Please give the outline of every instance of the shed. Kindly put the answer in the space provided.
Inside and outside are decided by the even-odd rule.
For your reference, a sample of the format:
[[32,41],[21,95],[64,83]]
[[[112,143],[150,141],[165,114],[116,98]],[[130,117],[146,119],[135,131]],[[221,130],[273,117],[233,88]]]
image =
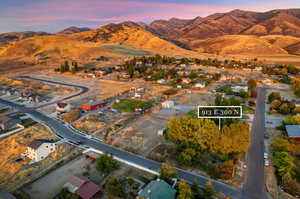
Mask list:
[[300,125],[286,125],[285,127],[287,132],[288,138],[294,140],[300,141]]
[[173,108],[174,106],[174,101],[169,101],[171,100],[162,102],[162,107],[165,108]]

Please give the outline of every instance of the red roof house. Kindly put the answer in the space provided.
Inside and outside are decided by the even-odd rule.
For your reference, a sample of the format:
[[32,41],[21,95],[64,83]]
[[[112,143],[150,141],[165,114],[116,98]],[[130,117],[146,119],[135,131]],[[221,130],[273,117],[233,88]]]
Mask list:
[[100,187],[92,182],[87,178],[83,176],[77,175],[69,177],[68,181],[65,185],[65,187],[67,187],[70,192],[80,196],[81,198],[85,199],[89,199],[93,197],[95,195],[100,192]]

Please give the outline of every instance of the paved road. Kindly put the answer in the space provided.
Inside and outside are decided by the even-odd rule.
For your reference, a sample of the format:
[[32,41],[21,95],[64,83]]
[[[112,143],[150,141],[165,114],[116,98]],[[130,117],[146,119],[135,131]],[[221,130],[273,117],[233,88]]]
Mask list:
[[[29,114],[41,121],[45,122],[58,136],[62,138],[66,138],[72,141],[79,142],[94,149],[113,154],[116,157],[127,161],[140,166],[146,168],[156,171],[161,167],[161,163],[146,158],[142,156],[131,153],[114,147],[106,144],[98,140],[88,138],[83,135],[77,133],[73,130],[67,127],[57,120],[49,117],[43,114],[32,108],[28,108],[22,105],[17,104],[6,100],[0,99],[0,103],[6,105],[13,107],[21,112],[24,112]],[[215,189],[219,192],[237,199],[240,194],[240,191],[221,182],[210,179],[206,177],[195,174],[181,169],[177,169],[177,172],[181,178],[185,180],[191,184],[193,180],[197,180],[200,186],[203,186],[209,179],[214,185]],[[45,82],[60,84],[63,85],[72,86],[72,85],[56,82],[45,80],[41,80]],[[40,80],[38,79],[32,78],[28,77],[31,79]],[[86,88],[83,87],[86,93]],[[55,103],[54,101],[50,103]]]
[[266,88],[259,88],[258,95],[256,102],[256,112],[252,126],[251,145],[248,151],[247,156],[247,167],[248,167],[246,176],[246,180],[242,190],[241,199],[268,199],[269,197],[266,192],[265,186],[264,169],[264,159],[263,155],[264,151],[264,143],[265,121],[265,98]]
[[40,81],[52,84],[58,84],[63,86],[67,86],[74,87],[80,89],[80,92],[74,94],[58,100],[49,102],[36,107],[34,108],[41,108],[52,104],[56,104],[56,103],[61,101],[68,100],[81,95],[89,91],[89,88],[82,86],[65,83],[52,81],[51,80],[47,80],[36,78],[35,78],[28,76],[14,76],[14,78],[16,78],[27,79]]

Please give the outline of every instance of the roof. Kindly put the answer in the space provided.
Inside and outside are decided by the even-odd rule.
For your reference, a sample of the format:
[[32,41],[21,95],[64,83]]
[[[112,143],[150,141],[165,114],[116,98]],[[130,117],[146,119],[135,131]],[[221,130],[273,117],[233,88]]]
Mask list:
[[44,143],[54,143],[54,141],[43,139],[37,139],[33,140],[30,144],[29,142],[28,147],[32,148],[33,149],[37,149]]
[[18,199],[16,197],[9,193],[5,192],[1,193],[0,194],[0,199]]
[[0,121],[1,123],[5,123],[11,120],[15,120],[13,118],[6,116],[2,116],[1,118],[0,116]]
[[92,102],[87,104],[88,106],[92,106],[100,104],[105,103],[103,100],[99,100],[99,101]]
[[154,181],[152,181],[141,191],[139,195],[140,197],[144,197],[148,199],[175,199],[176,191],[176,190],[172,188],[169,184],[162,180],[158,179]]
[[71,189],[70,191],[78,195],[82,198],[85,199],[89,199],[93,197],[94,195],[100,191],[100,187],[92,182],[87,178],[83,176],[77,175],[73,176],[72,176],[68,179],[68,183],[67,183],[69,188],[73,188],[73,192]]
[[88,152],[83,152],[86,156],[96,159],[100,157],[101,155],[100,154],[93,151],[86,151]]
[[289,138],[300,138],[300,125],[286,125],[285,127]]

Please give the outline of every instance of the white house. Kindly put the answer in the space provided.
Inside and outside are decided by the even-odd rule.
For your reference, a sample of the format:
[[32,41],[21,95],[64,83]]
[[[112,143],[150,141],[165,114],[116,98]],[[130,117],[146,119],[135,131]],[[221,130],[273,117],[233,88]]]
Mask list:
[[159,79],[161,80],[157,80],[157,83],[161,84],[165,83],[165,80],[163,79]]
[[239,90],[243,90],[247,92],[248,92],[248,87],[246,86],[233,86],[232,89],[233,93],[238,93],[241,91]]
[[71,105],[67,103],[60,102],[56,104],[56,111],[61,113],[65,113],[70,111],[71,109]]
[[201,88],[205,88],[206,85],[205,82],[199,82],[194,84],[194,88],[198,89]]
[[162,108],[173,108],[174,106],[174,101],[164,101],[166,102],[162,102]]
[[24,154],[34,162],[37,162],[42,160],[49,156],[51,153],[55,151],[55,144],[53,141],[40,139],[35,139],[37,140],[33,140],[27,147],[27,150]]

